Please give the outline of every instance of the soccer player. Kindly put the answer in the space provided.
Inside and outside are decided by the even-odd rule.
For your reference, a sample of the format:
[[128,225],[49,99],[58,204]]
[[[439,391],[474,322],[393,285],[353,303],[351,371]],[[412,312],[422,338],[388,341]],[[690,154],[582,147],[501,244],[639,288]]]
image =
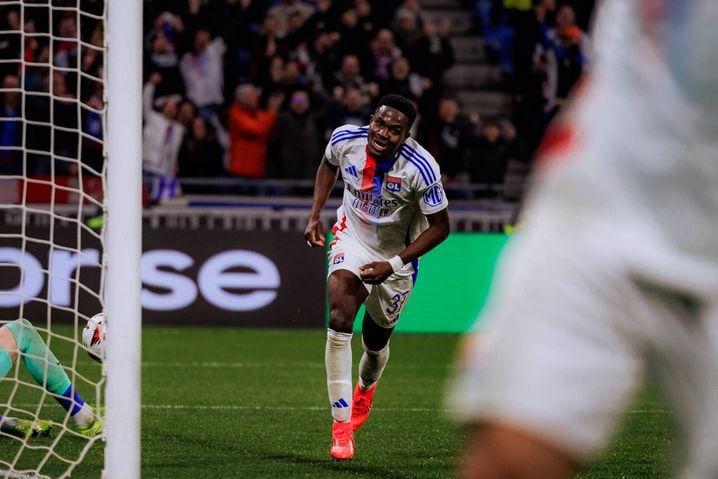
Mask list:
[[[409,99],[396,95],[386,95],[380,101],[367,127],[345,125],[334,130],[317,171],[312,208],[304,236],[310,246],[325,246],[325,234],[319,215],[340,173],[344,183],[343,202],[337,212],[338,220],[332,230],[335,238],[329,248],[328,295],[330,314],[325,353],[328,392],[333,418],[331,456],[339,461],[354,457],[354,431],[360,428],[367,419],[379,379],[389,358],[389,339],[411,293],[418,271],[418,258],[443,241],[449,234],[448,203],[441,183],[439,168],[434,158],[408,135],[417,113]],[[367,308],[362,325],[362,344],[364,351],[359,364],[359,379],[352,396],[352,365],[351,342],[354,320],[362,303]]]
[[646,373],[655,373],[677,427],[678,478],[718,478],[718,408],[715,400],[718,389],[718,59],[718,1],[603,0],[595,25],[596,63],[565,113],[544,140],[539,171],[523,216],[523,229],[512,239],[500,265],[494,290],[486,311],[488,322],[480,340],[471,343],[452,398],[453,406],[472,427],[464,454],[461,478],[569,478],[605,447]]
[[[53,353],[49,349],[31,322],[25,319],[17,319],[0,327],[0,378],[6,378],[19,356],[35,381],[46,389],[66,411],[70,411],[71,417],[77,427],[77,431],[84,436],[93,437],[100,433],[104,427],[102,422],[74,388],[67,374]],[[20,437],[48,436],[53,422],[41,420],[35,421],[4,416],[0,416],[0,431]]]

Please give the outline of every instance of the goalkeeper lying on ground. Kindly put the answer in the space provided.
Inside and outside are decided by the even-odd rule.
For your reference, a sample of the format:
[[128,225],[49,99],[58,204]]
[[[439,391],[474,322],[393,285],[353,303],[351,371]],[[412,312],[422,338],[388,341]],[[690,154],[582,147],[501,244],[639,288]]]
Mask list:
[[[97,436],[103,430],[103,423],[73,387],[67,374],[54,354],[49,349],[31,322],[25,319],[18,319],[0,327],[0,380],[8,375],[19,356],[35,381],[46,389],[71,416],[80,434],[89,437]],[[47,436],[53,426],[51,421],[21,419],[0,415],[0,436],[4,433],[20,437]]]

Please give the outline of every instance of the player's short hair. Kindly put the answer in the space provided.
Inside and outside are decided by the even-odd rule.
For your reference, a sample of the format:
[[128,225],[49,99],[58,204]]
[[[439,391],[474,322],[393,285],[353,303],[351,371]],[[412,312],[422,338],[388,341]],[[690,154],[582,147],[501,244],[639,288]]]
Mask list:
[[385,106],[396,109],[407,117],[409,121],[409,129],[412,126],[417,115],[417,111],[415,105],[410,100],[403,96],[396,94],[387,94],[380,99],[377,105],[377,111],[381,106]]

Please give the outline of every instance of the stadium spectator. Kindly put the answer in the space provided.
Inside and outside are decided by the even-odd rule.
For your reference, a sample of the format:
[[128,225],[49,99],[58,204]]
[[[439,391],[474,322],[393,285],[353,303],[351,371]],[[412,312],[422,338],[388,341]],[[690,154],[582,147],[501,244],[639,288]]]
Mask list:
[[437,116],[438,120],[435,127],[430,127],[427,134],[430,150],[438,159],[445,181],[449,184],[456,182],[466,182],[466,178],[460,177],[466,173],[466,161],[468,152],[472,139],[473,126],[463,114],[458,100],[447,96],[439,101],[439,107]]
[[371,50],[369,44],[373,35],[373,31],[367,31],[364,25],[360,23],[357,10],[353,8],[347,8],[341,13],[339,26],[337,30],[338,36],[334,43],[334,47],[340,56],[353,55],[358,59],[360,67],[360,73],[366,77],[369,72],[366,71],[366,66],[371,62]]
[[53,43],[53,65],[66,68],[74,68],[77,64],[79,34],[77,24],[77,14],[70,12],[64,12],[61,17],[57,25],[57,38]]
[[293,13],[297,13],[301,15],[303,21],[305,21],[313,15],[314,9],[309,5],[301,0],[280,0],[278,4],[269,9],[268,14],[274,17],[277,23],[276,32],[278,38],[284,38],[289,30],[289,20]]
[[502,137],[500,124],[493,120],[486,120],[482,122],[480,134],[472,139],[468,151],[468,167],[471,183],[482,185],[482,189],[476,191],[478,195],[484,197],[494,197],[503,184],[507,165],[511,155],[510,143]]
[[47,72],[51,62],[51,54],[49,44],[32,39],[28,39],[24,54],[24,58],[26,62],[36,63],[38,65],[28,66],[25,71],[24,86],[26,91],[40,92],[49,87],[44,83],[47,75]]
[[[173,198],[180,192],[176,179],[179,151],[185,132],[184,127],[176,121],[179,97],[172,95],[159,97],[154,101],[154,93],[157,85],[163,80],[159,73],[152,73],[143,90],[143,117],[145,125],[143,131],[143,174],[145,181],[145,190],[152,202]],[[157,104],[161,109],[161,113],[154,110],[153,103]]]
[[524,141],[529,151],[534,151],[543,135],[547,122],[547,110],[546,87],[549,82],[549,60],[540,53],[550,50],[549,29],[549,18],[554,10],[555,0],[536,0],[532,9],[526,14],[518,16],[517,24],[515,28],[516,35],[514,42],[514,72],[512,88],[514,95],[514,105],[512,114],[518,133]]
[[[584,54],[588,63],[591,49],[589,36],[578,26],[574,7],[570,4],[563,4],[558,9],[556,13],[555,26],[548,33],[549,40],[553,41],[557,44],[561,42],[560,36],[566,34],[574,37],[573,39],[579,44],[579,48]],[[576,29],[569,32],[569,29]]]
[[172,50],[179,52],[188,49],[185,41],[183,41],[184,25],[180,16],[168,11],[162,11],[154,17],[152,27],[147,33],[145,37],[145,47],[147,50],[151,49],[152,41],[156,36],[161,35],[165,37],[170,45]]
[[395,17],[392,30],[398,47],[399,47],[405,54],[419,37],[423,29],[424,20],[418,7],[418,2],[414,0],[406,1],[397,11]]
[[[44,388],[69,414],[79,433],[89,438],[99,435],[103,429],[103,422],[97,415],[98,411],[92,409],[75,389],[60,362],[48,347],[31,322],[24,318],[5,323],[0,329],[0,378],[6,377],[20,358],[35,382]],[[0,432],[23,438],[48,435],[52,427],[52,421],[22,419],[6,416],[0,416]]]
[[[194,120],[197,115],[197,111],[195,105],[191,100],[185,98],[180,101],[178,105],[178,110],[176,119],[185,129],[185,131],[190,131],[192,127]],[[161,96],[156,94],[155,96]]]
[[[55,174],[76,173],[77,166],[79,135],[78,129],[79,106],[74,95],[77,90],[75,83],[79,80],[76,75],[65,76],[60,71],[54,70],[50,78],[52,97],[52,110],[48,112],[51,125],[58,128],[53,128],[53,143],[54,171],[49,167],[49,163],[45,165],[48,169],[42,172],[46,174]],[[68,79],[74,83],[68,86]]]
[[369,0],[354,0],[354,7],[356,10],[358,18],[358,22],[362,29],[369,35],[376,30],[377,21],[374,14],[374,10],[372,4]]
[[224,89],[223,58],[226,47],[222,38],[218,37],[212,40],[210,32],[201,28],[195,32],[193,50],[184,54],[180,63],[180,69],[186,88],[186,95],[196,106],[199,114],[209,120],[216,114],[217,110],[224,102]]
[[23,170],[21,146],[23,145],[22,128],[22,109],[20,87],[20,80],[17,74],[8,73],[3,77],[2,84],[1,115],[3,119],[0,123],[0,175],[21,175]]
[[361,74],[361,68],[359,59],[356,55],[350,54],[343,57],[340,70],[335,74],[332,86],[332,92],[335,87],[340,87],[345,91],[348,89],[356,89],[360,91],[367,103],[372,103],[379,94],[379,88],[376,82],[368,82]]
[[[396,94],[381,99],[368,128],[356,128],[350,125],[338,128],[327,145],[316,175],[314,199],[304,236],[310,247],[325,247],[325,229],[321,222],[320,215],[339,174],[345,185],[344,202],[333,231],[335,236],[330,248],[328,280],[329,322],[325,352],[328,394],[333,416],[331,456],[340,461],[354,458],[354,433],[367,419],[380,378],[389,358],[389,340],[413,287],[419,256],[439,245],[449,234],[448,204],[441,186],[439,167],[428,152],[408,135],[417,112],[409,100]],[[351,342],[354,321],[362,303],[367,307],[362,326],[362,344],[364,351],[359,363],[359,379],[352,395],[352,361]],[[365,186],[368,178],[374,186]]]
[[[191,127],[187,131],[178,154],[178,175],[179,179],[188,178],[218,178],[226,175],[223,162],[224,152],[216,137],[213,127],[202,117],[198,116],[192,119]],[[205,185],[183,184],[182,189],[183,193],[193,193],[197,194],[208,193],[216,193],[220,190],[214,185]]]
[[229,108],[228,131],[230,138],[230,155],[229,172],[233,175],[250,178],[267,178],[267,150],[270,136],[275,124],[278,110],[284,98],[280,94],[269,97],[266,111],[260,108],[260,92],[253,84],[242,84],[237,87],[234,104]]
[[454,50],[449,38],[449,33],[452,23],[447,19],[442,20],[437,26],[433,20],[427,18],[424,22],[423,32],[407,53],[413,72],[428,80],[424,85],[422,95],[418,102],[419,108],[426,124],[424,128],[435,123],[440,98],[444,96],[445,90],[443,78],[445,73],[454,63]]
[[268,77],[270,64],[273,58],[278,57],[284,59],[284,46],[277,32],[277,22],[274,14],[267,13],[264,18],[260,30],[251,36],[250,45],[250,78],[251,82],[257,85],[263,85],[266,81]]
[[[23,30],[20,19],[20,13],[18,8],[4,7],[6,8],[4,17],[0,17],[0,48],[0,77],[4,78],[8,74],[19,74],[21,54],[21,33]],[[26,42],[31,41],[26,38]]]
[[307,40],[312,44],[318,35],[323,34],[336,33],[339,28],[339,23],[340,13],[339,6],[340,0],[317,0],[315,12],[306,20],[304,30],[307,36]]
[[372,55],[372,68],[371,70],[374,81],[386,80],[389,76],[390,70],[390,65],[397,59],[403,56],[401,49],[395,44],[393,32],[385,28],[378,31],[371,43]]
[[153,36],[149,39],[150,45],[150,49],[146,56],[146,60],[144,68],[147,73],[157,72],[162,76],[163,81],[158,87],[157,96],[163,96],[169,94],[184,94],[184,83],[179,66],[179,58],[173,44],[167,38],[163,30],[157,30]]
[[94,92],[83,103],[90,108],[82,108],[82,153],[81,158],[83,165],[87,166],[93,169],[95,173],[83,172],[87,176],[98,176],[102,169],[104,163],[103,148],[102,142],[104,137],[102,119],[104,87],[103,82],[93,82]]
[[335,74],[341,62],[340,57],[333,45],[332,38],[329,33],[319,33],[310,48],[310,62],[306,72],[310,82],[318,88],[325,92],[331,92],[335,83]]
[[333,99],[329,104],[324,112],[321,123],[323,132],[322,136],[324,141],[328,141],[333,130],[344,124],[360,127],[368,124],[371,113],[370,107],[364,95],[357,88],[350,88],[344,89],[338,86],[335,90]]
[[563,104],[581,75],[588,68],[590,44],[588,37],[575,23],[575,15],[573,9],[570,5],[564,5],[559,8],[557,15],[557,27],[549,31],[549,45],[546,53],[547,85],[545,94],[546,98],[546,111],[551,118]]
[[[263,21],[266,9],[265,2],[254,0],[242,0],[237,2],[226,1],[220,5],[220,10],[214,14],[226,20],[225,31],[222,35],[227,45],[227,51],[225,57],[225,98],[232,98],[236,87],[240,83],[250,82],[252,63],[252,42]],[[217,5],[213,2],[212,6]]]
[[510,11],[505,8],[502,3],[494,0],[476,0],[474,9],[476,29],[482,33],[489,58],[498,64],[504,79],[509,82],[513,75],[513,53],[515,32],[511,25]]
[[408,60],[404,57],[399,57],[390,67],[390,75],[388,79],[380,81],[379,86],[380,95],[384,95],[390,93],[395,93],[407,97],[416,103],[418,99],[422,96],[424,89],[430,85],[430,81],[411,71],[411,67]]
[[279,113],[276,136],[278,147],[278,155],[275,172],[276,176],[280,178],[299,179],[313,179],[321,152],[319,127],[315,117],[311,110],[310,96],[305,91],[297,90],[290,97],[288,110]]

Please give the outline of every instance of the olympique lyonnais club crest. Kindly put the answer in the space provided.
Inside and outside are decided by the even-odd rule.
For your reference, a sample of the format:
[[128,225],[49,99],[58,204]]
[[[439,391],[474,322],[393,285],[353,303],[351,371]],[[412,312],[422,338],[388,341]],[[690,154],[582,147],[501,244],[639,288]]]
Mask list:
[[385,178],[386,185],[386,189],[389,191],[393,192],[397,192],[401,190],[401,178],[387,175]]

